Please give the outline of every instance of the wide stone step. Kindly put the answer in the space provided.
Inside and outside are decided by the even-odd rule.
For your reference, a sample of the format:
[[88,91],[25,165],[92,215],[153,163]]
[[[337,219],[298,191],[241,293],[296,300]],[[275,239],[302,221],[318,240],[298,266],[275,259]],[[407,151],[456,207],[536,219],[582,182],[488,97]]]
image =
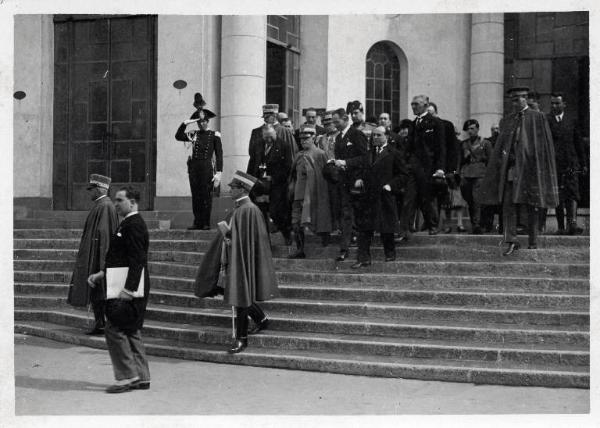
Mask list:
[[[454,321],[434,322],[407,320],[378,320],[349,317],[308,315],[300,316],[273,312],[268,315],[272,321],[268,330],[277,331],[293,331],[299,333],[333,334],[437,340],[444,341],[463,341],[494,344],[500,343],[513,344],[560,346],[573,346],[581,349],[589,347],[589,329],[584,330],[577,326],[519,326],[503,324],[458,322]],[[193,311],[151,304],[146,314],[146,321],[172,322],[182,326],[187,325],[231,328],[231,309],[197,309]],[[29,319],[37,313],[56,312],[65,312],[85,314],[90,319],[90,314],[83,308],[73,308],[63,305],[52,307],[20,307],[15,310],[15,315],[19,319]]]
[[38,271],[18,270],[14,270],[14,283],[42,283],[49,284],[60,283],[62,284],[71,282],[72,270],[64,271]]
[[[398,248],[406,245],[410,247],[427,246],[433,247],[442,245],[460,248],[487,247],[496,248],[502,237],[498,235],[490,235],[440,234],[433,236],[423,233],[416,233],[407,244],[398,244]],[[69,239],[80,238],[82,233],[81,225],[70,229],[60,228],[15,228],[12,235],[16,239]],[[163,230],[151,229],[150,234],[150,241],[157,240],[211,240],[217,232],[213,230],[205,231],[171,230]],[[538,248],[559,248],[570,247],[589,248],[590,244],[589,236],[568,236],[540,235],[538,239]],[[308,244],[318,246],[320,243],[320,238],[307,234],[306,239]],[[283,245],[281,234],[273,234],[270,239],[274,245]],[[340,236],[332,235],[332,247],[336,246]],[[524,237],[525,244],[527,237]]]
[[[468,275],[497,277],[505,275],[518,276],[552,277],[571,278],[589,278],[589,264],[541,264],[522,262],[507,262],[499,263],[477,262],[412,261],[374,262],[370,267],[362,268],[358,271],[350,268],[352,262],[337,262],[326,260],[300,260],[274,259],[275,269],[279,271],[287,271],[321,273],[332,272],[345,275],[355,273],[372,274],[376,273],[414,275],[457,275],[464,276]],[[180,264],[168,262],[149,262],[149,272],[154,275],[187,278],[195,278],[199,266],[191,264]],[[24,269],[35,269],[46,265],[40,261],[22,262],[23,263],[38,263]],[[48,269],[57,270],[52,264],[48,263]],[[15,265],[15,270],[23,270],[19,266]]]
[[[13,240],[13,248],[16,250],[36,250],[34,249],[47,250],[54,249],[75,250],[79,250],[80,238],[60,239],[25,239],[21,238]],[[150,251],[172,251],[195,252],[202,252],[206,250],[210,241],[202,240],[152,240],[150,243]]]
[[[458,342],[420,339],[387,338],[368,336],[358,336],[278,331],[263,330],[260,334],[250,337],[250,346],[295,350],[299,349],[326,352],[416,358],[432,358],[497,362],[508,361],[532,364],[543,364],[570,366],[589,366],[589,347],[546,345],[527,346],[510,344],[483,344],[479,342]],[[219,327],[193,326],[183,326],[171,323],[149,321],[144,324],[144,336],[157,337],[200,344],[227,345],[231,344],[231,329]],[[55,323],[85,329],[89,327],[90,319],[84,313],[52,311],[31,313],[28,319]]]
[[[26,218],[22,219],[13,219],[13,225],[15,229],[75,229],[82,228],[85,222],[85,219],[60,218],[45,219],[35,218]],[[159,220],[152,220],[146,219],[145,221],[148,229],[158,229],[159,225]]]
[[[558,366],[546,364],[527,364],[504,361],[492,361],[449,360],[428,358],[409,358],[374,355],[370,356],[341,353],[329,353],[298,349],[285,349],[254,346],[259,344],[260,337],[250,339],[250,347],[243,353],[231,355],[224,351],[223,346],[163,339],[146,335],[145,342],[148,354],[206,361],[329,372],[336,373],[451,381],[516,385],[527,385],[589,388],[589,369],[584,366]],[[80,329],[47,322],[28,321],[15,323],[15,332],[40,336],[65,342],[105,349],[105,339],[82,335]]]

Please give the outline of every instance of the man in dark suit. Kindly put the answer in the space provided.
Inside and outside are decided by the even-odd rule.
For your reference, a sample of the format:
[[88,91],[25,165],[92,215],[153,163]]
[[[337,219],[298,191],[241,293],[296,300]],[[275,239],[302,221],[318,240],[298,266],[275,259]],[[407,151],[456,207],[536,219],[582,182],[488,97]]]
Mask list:
[[[436,194],[437,210],[439,217],[438,222],[444,224],[443,233],[451,233],[451,227],[449,223],[451,216],[451,202],[450,193],[451,189],[457,189],[459,185],[455,177],[458,175],[460,152],[460,143],[457,137],[454,124],[450,121],[439,117],[437,105],[430,101],[428,108],[429,113],[441,121],[444,128],[444,137],[446,144],[446,173],[445,175],[447,186],[442,185],[438,187],[440,191]],[[460,232],[466,231],[460,224],[456,231]],[[442,221],[441,208],[444,207],[444,220]]]
[[252,196],[256,204],[262,210],[267,226],[270,222],[268,218],[272,219],[273,223],[282,234],[287,244],[291,244],[291,207],[288,197],[288,190],[289,176],[293,160],[287,143],[277,137],[276,131],[272,125],[266,123],[262,128],[262,137],[252,148],[248,165],[247,173],[259,179],[259,183],[253,190]]
[[396,206],[395,194],[399,193],[407,180],[408,174],[406,166],[401,157],[400,153],[391,147],[384,127],[380,126],[372,130],[373,150],[369,150],[367,167],[363,169],[361,174],[354,186],[364,186],[366,192],[360,198],[359,209],[356,214],[356,222],[359,232],[357,261],[351,268],[357,269],[371,264],[370,248],[374,230],[379,231],[384,248],[385,262],[395,260],[395,252],[394,235],[398,221]]
[[397,133],[392,130],[392,124],[389,113],[384,112],[379,115],[378,122],[378,126],[383,126],[386,131],[387,140],[387,144],[388,144],[394,148],[396,147],[400,138]]
[[438,217],[434,201],[435,196],[432,187],[433,179],[444,179],[445,174],[446,152],[445,130],[442,122],[427,111],[429,100],[426,95],[418,95],[413,98],[411,106],[416,117],[413,123],[413,132],[409,144],[409,150],[411,174],[406,189],[400,225],[401,240],[408,240],[410,235],[410,224],[414,218],[417,207],[421,207],[425,221],[429,228],[429,234],[434,236],[437,232]]
[[[290,159],[293,159],[298,150],[298,147],[294,139],[293,130],[290,129],[284,126],[278,121],[279,105],[277,104],[266,104],[262,106],[264,124],[272,125],[275,130],[277,139],[281,140],[290,152]],[[255,145],[261,145],[263,124],[251,131],[251,134],[249,144],[249,155],[252,156],[252,153],[256,150]],[[251,173],[248,170],[247,173]]]
[[[107,393],[120,393],[135,389],[150,389],[150,373],[141,334],[146,306],[150,289],[150,281],[147,265],[147,258],[149,239],[146,223],[138,212],[139,192],[131,187],[123,187],[115,194],[115,207],[117,212],[123,219],[116,232],[112,237],[106,259],[105,269],[91,275],[88,279],[89,286],[94,286],[105,277],[108,269],[126,267],[128,269],[124,287],[117,298],[107,300],[106,312],[107,320],[105,331],[107,345],[117,383],[107,388]],[[142,283],[143,287],[143,297],[133,297]]]
[[[551,96],[551,113],[546,116],[551,130],[555,152],[557,177],[559,189],[559,204],[556,208],[556,216],[558,227],[558,235],[567,233],[571,235],[579,234],[583,231],[577,224],[577,205],[580,199],[578,175],[586,170],[585,157],[583,153],[579,129],[576,119],[572,115],[565,113],[566,102],[563,94],[554,92]],[[564,223],[565,209],[567,224]]]
[[340,253],[336,261],[344,261],[348,254],[348,248],[352,239],[353,221],[353,208],[351,192],[354,192],[354,185],[367,161],[368,147],[367,139],[364,133],[358,129],[352,126],[349,120],[349,116],[343,108],[338,108],[332,115],[334,123],[339,132],[336,138],[334,150],[335,160],[334,159],[335,166],[341,169],[341,189],[340,193],[341,207],[342,239],[340,245]]

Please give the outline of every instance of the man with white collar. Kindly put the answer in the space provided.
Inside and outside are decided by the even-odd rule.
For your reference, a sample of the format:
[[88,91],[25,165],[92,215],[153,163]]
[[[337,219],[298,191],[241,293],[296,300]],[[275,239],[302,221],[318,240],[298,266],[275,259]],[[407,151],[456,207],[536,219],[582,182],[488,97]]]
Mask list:
[[409,163],[412,172],[405,191],[400,223],[401,240],[408,240],[410,235],[410,225],[415,215],[417,207],[421,208],[425,223],[429,229],[429,235],[437,235],[438,214],[434,202],[435,196],[433,186],[435,180],[444,180],[446,165],[446,146],[444,124],[428,111],[429,99],[426,95],[417,95],[412,99],[411,106],[416,117],[413,123],[413,131],[409,143]]
[[548,122],[544,113],[533,110],[527,106],[528,88],[518,87],[507,91],[513,106],[514,113],[503,119],[498,139],[491,156],[478,193],[475,197],[479,199],[480,203],[491,205],[502,203],[504,238],[504,242],[508,245],[503,255],[507,256],[513,254],[520,246],[517,237],[517,211],[520,206],[526,206],[528,216],[529,249],[537,248],[538,214],[539,208],[554,208],[558,203],[558,189],[553,140]]
[[341,217],[342,237],[340,245],[340,253],[336,260],[339,261],[344,261],[348,255],[348,249],[352,239],[354,210],[353,205],[353,199],[351,194],[356,192],[354,186],[355,182],[359,177],[367,162],[368,148],[367,136],[357,128],[352,126],[347,112],[342,108],[335,110],[332,116],[332,120],[339,132],[336,138],[334,150],[335,160],[331,161],[340,170],[341,180],[340,202],[341,208]]
[[114,268],[127,268],[126,275],[123,286],[117,297],[108,299],[106,309],[107,322],[105,330],[107,346],[113,366],[116,383],[107,388],[107,393],[120,393],[135,389],[150,389],[150,373],[141,334],[150,286],[150,280],[147,265],[147,258],[149,243],[149,236],[146,223],[138,212],[139,191],[127,186],[120,189],[115,196],[115,207],[117,212],[123,219],[116,232],[112,237],[103,270],[89,276],[88,283],[93,287],[105,278],[108,270]]
[[97,174],[92,174],[87,189],[94,204],[86,219],[68,294],[68,303],[74,306],[85,306],[91,303],[93,309],[95,321],[94,327],[85,334],[92,335],[99,335],[104,334],[105,320],[105,308],[106,290],[103,281],[95,288],[89,287],[87,280],[90,274],[97,272],[104,268],[106,255],[109,246],[110,238],[118,226],[118,217],[113,204],[108,194],[111,178]]

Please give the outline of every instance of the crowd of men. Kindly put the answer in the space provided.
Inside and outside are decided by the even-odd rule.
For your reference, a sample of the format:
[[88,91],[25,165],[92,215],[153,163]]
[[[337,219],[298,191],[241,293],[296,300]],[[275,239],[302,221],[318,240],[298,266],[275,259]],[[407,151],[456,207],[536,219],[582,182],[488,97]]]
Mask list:
[[[295,131],[287,115],[280,113],[276,104],[263,105],[264,124],[251,131],[247,172],[237,171],[229,184],[236,208],[218,226],[219,231],[204,255],[195,284],[195,294],[202,298],[223,294],[225,301],[235,308],[235,339],[229,353],[239,353],[247,347],[247,336],[268,327],[269,319],[257,303],[279,296],[268,233],[280,232],[288,245],[295,241],[296,251],[289,258],[306,258],[305,233],[308,228],[327,246],[332,232],[340,232],[340,252],[335,260],[343,262],[354,239],[358,243],[357,261],[350,267],[357,269],[371,265],[370,249],[375,231],[380,235],[386,262],[396,260],[395,243],[407,241],[419,226],[418,211],[423,215],[422,229],[431,235],[452,230],[448,222],[453,210],[468,209],[473,235],[492,231],[495,213],[506,245],[503,256],[509,256],[519,249],[519,224],[526,220],[529,250],[537,248],[537,234],[544,229],[546,210],[554,207],[559,234],[581,234],[577,221],[577,204],[579,200],[579,175],[587,172],[587,158],[575,119],[567,112],[564,94],[552,93],[550,114],[543,114],[527,88],[513,88],[508,91],[514,111],[492,128],[492,137],[485,139],[479,135],[479,122],[473,118],[465,121],[462,129],[468,137],[461,141],[452,123],[439,117],[437,106],[424,95],[415,96],[410,103],[416,119],[404,119],[394,129],[388,113],[381,113],[377,123],[366,123],[361,102],[352,100],[346,107],[325,112],[319,127],[315,108],[306,110],[306,122]],[[151,281],[147,270],[148,230],[137,209],[141,194],[131,186],[118,189],[113,203],[108,194],[111,178],[93,174],[87,188],[94,205],[87,217],[67,301],[75,306],[92,305],[96,324],[88,334],[105,334],[116,380],[106,391],[113,393],[150,388],[150,375],[141,334]],[[193,116],[181,124],[175,136],[191,148],[188,167],[194,217],[193,229],[210,229],[211,197],[219,189],[224,155],[219,133],[208,129],[209,120],[214,116],[199,93],[195,95]],[[199,130],[185,131],[191,123],[197,123]],[[465,231],[459,214],[457,232]],[[249,331],[248,319],[256,325]]]

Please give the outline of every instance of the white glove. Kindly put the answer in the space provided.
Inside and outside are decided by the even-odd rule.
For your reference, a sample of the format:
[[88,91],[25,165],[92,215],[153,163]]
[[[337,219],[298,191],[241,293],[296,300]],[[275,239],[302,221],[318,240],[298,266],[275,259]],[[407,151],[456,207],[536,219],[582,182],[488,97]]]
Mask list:
[[187,126],[188,125],[192,123],[194,123],[198,121],[198,119],[186,119],[188,120],[184,120],[183,124]]
[[385,184],[383,187],[383,189],[389,192],[391,191],[391,186],[389,184]]
[[363,180],[361,179],[357,179],[355,182],[354,187],[357,188],[363,187]]
[[222,172],[218,171],[219,172],[216,172],[212,180],[214,184],[213,183],[214,187],[218,187],[220,184],[221,180],[221,176]]
[[444,177],[445,175],[443,170],[439,169],[438,170],[437,169],[433,175],[433,177]]
[[344,160],[340,160],[336,159],[335,162],[335,166],[338,167],[345,167],[346,165],[346,161]]

